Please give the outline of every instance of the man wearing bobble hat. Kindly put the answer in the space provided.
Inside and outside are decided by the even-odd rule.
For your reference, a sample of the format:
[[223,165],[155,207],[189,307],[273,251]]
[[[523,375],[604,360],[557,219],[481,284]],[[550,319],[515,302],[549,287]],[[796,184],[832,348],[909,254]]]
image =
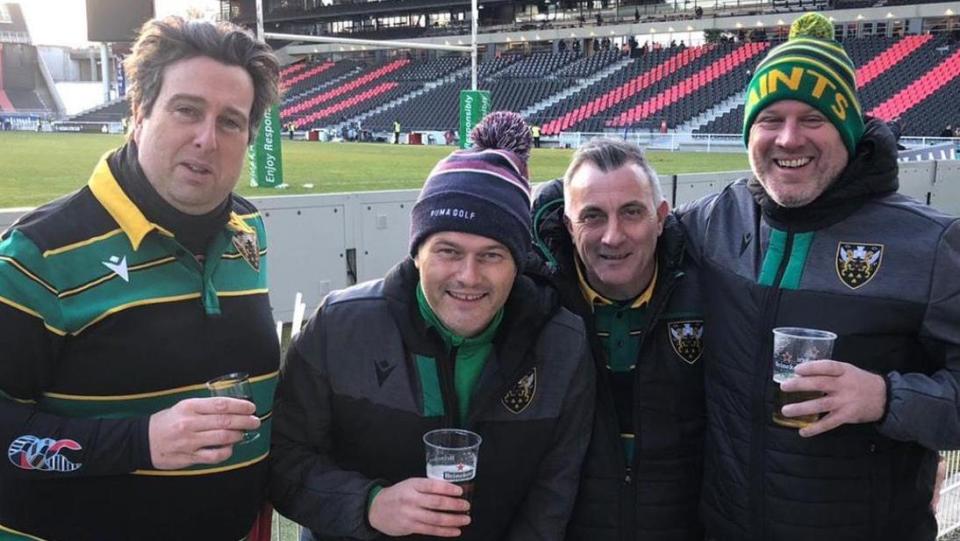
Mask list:
[[[789,41],[773,49],[758,66],[747,88],[744,133],[753,175],[683,210],[693,258],[701,268],[705,297],[705,347],[713,355],[705,368],[708,411],[705,474],[701,511],[710,536],[718,540],[933,540],[938,530],[931,503],[938,450],[960,446],[957,372],[960,368],[960,280],[960,230],[956,220],[899,193],[896,141],[884,121],[863,116],[856,92],[855,69],[841,45],[833,40],[833,25],[819,14],[806,14],[793,23]],[[816,398],[782,407],[783,417],[813,416],[818,420],[800,430],[773,423],[774,399],[778,384],[772,380],[772,328],[786,326],[825,329],[838,335],[830,358],[803,362],[781,387],[786,392],[812,392]]]
[[[526,176],[531,134],[519,114],[502,112],[489,115],[471,134],[474,146],[441,159],[429,176],[412,211],[410,254],[382,279],[331,293],[290,347],[279,385],[274,412],[271,497],[278,511],[307,527],[312,539],[367,539],[414,535],[484,540],[562,539],[574,500],[593,415],[594,378],[583,321],[561,307],[556,292],[518,273],[530,249],[530,187]],[[460,485],[425,478],[423,434],[435,428],[468,428],[482,437],[472,502],[465,500]]]

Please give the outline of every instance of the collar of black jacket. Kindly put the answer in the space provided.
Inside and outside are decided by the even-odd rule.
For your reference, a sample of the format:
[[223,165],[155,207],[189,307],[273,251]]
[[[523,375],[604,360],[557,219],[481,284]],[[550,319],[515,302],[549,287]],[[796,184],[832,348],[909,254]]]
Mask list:
[[840,222],[858,209],[869,199],[897,191],[899,186],[896,141],[892,132],[885,122],[879,119],[869,118],[866,125],[866,130],[857,147],[856,154],[834,183],[829,186],[816,200],[802,207],[790,208],[783,207],[774,202],[755,178],[749,179],[747,186],[763,213],[765,219],[777,229],[799,232],[818,230]]
[[[501,373],[509,377],[520,368],[542,329],[561,307],[559,297],[553,289],[521,274],[515,279],[513,287],[504,307],[504,315],[493,341]],[[405,338],[411,342],[405,344],[412,352],[439,357],[443,350],[442,341],[436,331],[428,327],[419,312],[416,297],[416,288],[419,281],[419,273],[412,259],[407,257],[388,272],[384,279],[384,293],[391,315]]]
[[139,162],[136,144],[130,140],[108,157],[107,161],[111,171],[125,193],[148,219],[174,234],[176,240],[193,253],[199,255],[204,254],[208,242],[229,220],[232,207],[232,194],[228,196],[220,206],[209,213],[197,216],[184,213],[175,208],[163,199],[146,177]]

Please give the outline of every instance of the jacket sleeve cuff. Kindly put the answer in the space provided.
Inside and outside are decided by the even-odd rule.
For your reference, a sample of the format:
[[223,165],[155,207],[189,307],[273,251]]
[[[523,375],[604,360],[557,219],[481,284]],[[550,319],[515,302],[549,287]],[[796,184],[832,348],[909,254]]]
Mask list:
[[380,492],[384,487],[378,484],[376,484],[370,489],[367,502],[367,515],[369,518],[369,513],[372,506],[374,500]]
[[133,459],[135,469],[154,469],[155,467],[152,462],[149,437],[149,431],[150,417],[146,416],[139,419],[134,429],[137,433],[135,439],[135,443]]
[[893,387],[891,379],[891,374],[887,373],[882,376],[884,380],[885,390],[885,400],[881,417],[876,422],[877,427],[882,426],[887,419],[893,398],[893,393],[892,389]]

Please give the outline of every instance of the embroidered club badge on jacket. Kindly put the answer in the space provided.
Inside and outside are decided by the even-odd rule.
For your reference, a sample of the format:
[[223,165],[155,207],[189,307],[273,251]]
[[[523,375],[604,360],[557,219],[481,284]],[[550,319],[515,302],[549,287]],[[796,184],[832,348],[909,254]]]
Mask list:
[[703,349],[702,335],[703,331],[703,320],[688,320],[684,321],[676,321],[668,324],[668,331],[671,344],[675,352],[681,359],[689,364],[693,364],[701,357]]
[[260,262],[260,254],[257,239],[257,235],[254,230],[249,232],[237,232],[233,235],[232,242],[237,251],[243,258],[255,271],[259,272]]
[[836,265],[836,272],[843,283],[852,289],[858,289],[871,280],[876,274],[881,264],[883,249],[883,245],[877,244],[838,242]]
[[533,367],[524,375],[509,389],[502,399],[503,405],[511,412],[515,414],[519,414],[529,406],[535,396],[536,390],[536,367]]

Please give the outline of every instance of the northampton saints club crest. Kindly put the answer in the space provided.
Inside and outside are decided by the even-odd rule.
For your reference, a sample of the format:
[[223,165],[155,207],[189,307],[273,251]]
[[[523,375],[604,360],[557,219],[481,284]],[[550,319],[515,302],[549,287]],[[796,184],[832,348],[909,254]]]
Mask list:
[[836,260],[836,268],[838,276],[844,284],[853,289],[860,288],[872,279],[876,274],[881,265],[883,250],[883,245],[878,244],[852,243],[839,242]]
[[536,392],[536,368],[534,367],[524,375],[509,389],[502,399],[503,405],[511,412],[515,414],[519,414],[527,408],[533,400]]
[[701,357],[703,350],[702,334],[703,332],[703,320],[688,320],[684,321],[676,321],[668,324],[668,331],[671,344],[675,352],[681,359],[689,364],[693,364]]
[[255,271],[259,272],[260,262],[260,256],[256,232],[252,231],[249,232],[236,232],[232,239],[232,243],[242,257]]

